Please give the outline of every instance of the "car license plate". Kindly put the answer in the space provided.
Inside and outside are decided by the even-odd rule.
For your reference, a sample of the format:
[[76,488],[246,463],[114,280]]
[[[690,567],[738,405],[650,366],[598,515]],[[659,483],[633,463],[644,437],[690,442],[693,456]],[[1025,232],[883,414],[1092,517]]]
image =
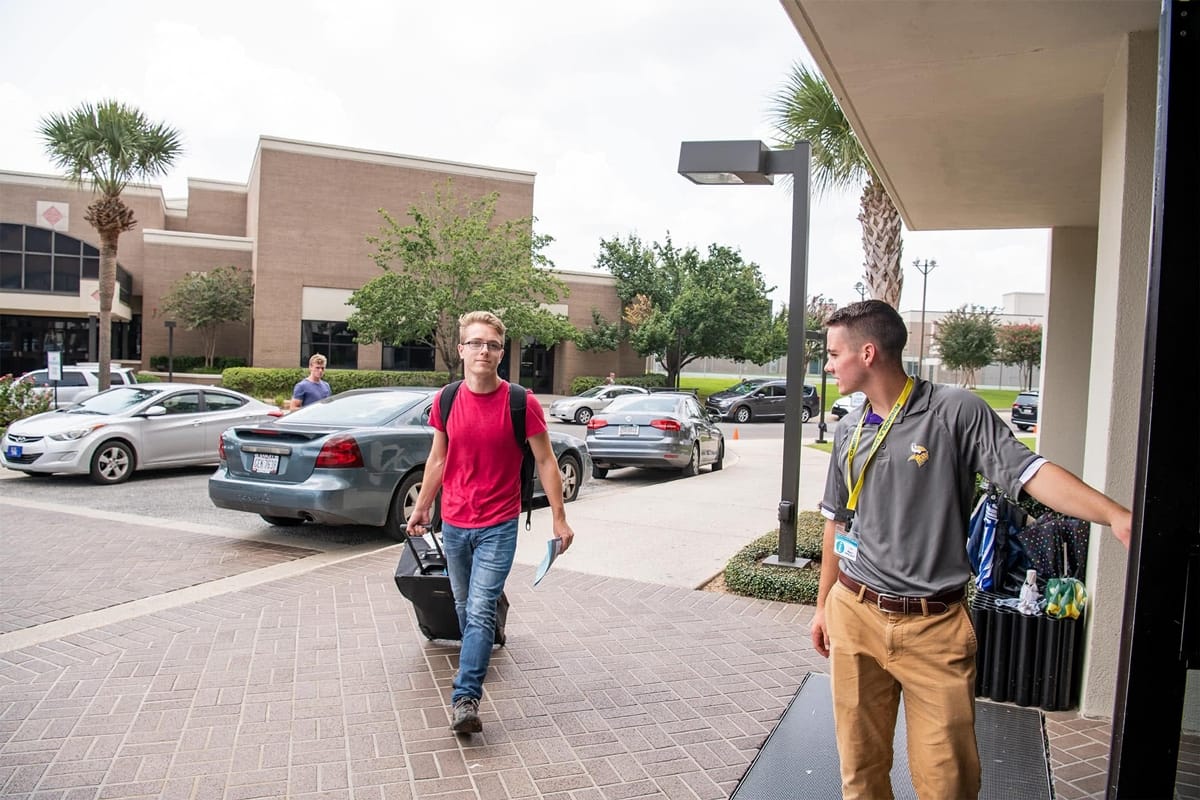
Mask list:
[[21,458],[23,451],[23,447],[16,445],[9,445],[6,449],[6,457],[11,458]]
[[1026,407],[1021,407],[1020,411],[1027,414],[1032,412],[1032,407],[1024,406]]
[[637,425],[621,425],[619,428],[619,436],[638,436],[639,428]]
[[278,472],[279,460],[279,456],[271,454],[254,454],[251,469],[253,473],[270,474],[275,474]]

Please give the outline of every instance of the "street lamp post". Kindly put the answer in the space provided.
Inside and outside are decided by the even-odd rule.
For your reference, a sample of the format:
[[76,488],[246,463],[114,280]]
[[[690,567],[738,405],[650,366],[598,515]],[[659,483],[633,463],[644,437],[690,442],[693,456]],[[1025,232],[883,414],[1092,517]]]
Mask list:
[[810,192],[810,144],[806,141],[796,142],[791,150],[772,150],[758,140],[687,142],[681,144],[678,172],[695,183],[705,185],[770,185],[777,174],[793,175],[793,195],[788,332],[787,382],[794,389],[786,394],[781,495],[778,511],[779,525],[778,556],[765,561],[786,566],[803,566],[808,560],[796,560],[796,533],[801,442],[801,416],[806,365],[805,322]]
[[168,333],[168,382],[173,381],[173,334],[176,323],[174,320],[167,320],[163,321]]
[[860,297],[860,302],[865,300],[865,295],[866,287],[862,281],[860,281],[855,284],[854,289],[859,293]]
[[926,260],[923,262],[919,260],[914,260],[913,265],[923,276],[921,315],[920,321],[921,327],[920,343],[917,374],[923,378],[923,362],[924,352],[925,330],[926,297],[927,279],[928,275],[937,265],[936,260]]

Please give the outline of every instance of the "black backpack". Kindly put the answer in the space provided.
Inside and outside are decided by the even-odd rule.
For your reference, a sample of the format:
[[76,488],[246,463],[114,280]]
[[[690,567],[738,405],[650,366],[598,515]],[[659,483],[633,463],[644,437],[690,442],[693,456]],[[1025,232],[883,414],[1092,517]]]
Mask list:
[[[527,389],[517,384],[509,382],[509,405],[513,431],[518,445],[522,449],[521,482],[521,508],[526,514],[526,530],[531,529],[531,515],[532,509],[535,462],[531,448],[526,437],[525,421],[527,398]],[[439,407],[443,429],[449,438],[448,423],[450,411],[455,397],[462,383],[458,380],[446,385],[441,392]]]

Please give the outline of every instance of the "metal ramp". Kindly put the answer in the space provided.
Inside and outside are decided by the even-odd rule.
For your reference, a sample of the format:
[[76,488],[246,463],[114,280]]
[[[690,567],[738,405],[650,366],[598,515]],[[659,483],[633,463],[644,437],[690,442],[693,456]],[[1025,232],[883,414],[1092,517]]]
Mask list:
[[[802,682],[799,690],[732,794],[729,800],[793,800],[800,798],[819,800],[842,798],[828,674],[809,673]],[[979,800],[1049,800],[1053,797],[1047,745],[1041,711],[978,700],[976,704],[976,732],[982,767],[982,788]],[[908,771],[903,700],[896,725],[892,782],[896,800],[918,800]]]

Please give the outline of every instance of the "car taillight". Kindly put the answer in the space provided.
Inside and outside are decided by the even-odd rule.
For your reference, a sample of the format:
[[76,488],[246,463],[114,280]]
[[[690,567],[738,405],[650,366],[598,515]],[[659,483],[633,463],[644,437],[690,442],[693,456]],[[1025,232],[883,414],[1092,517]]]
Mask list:
[[220,436],[219,438],[218,453],[219,459],[222,463],[226,461],[226,456],[225,441],[223,436]]
[[679,431],[681,427],[678,421],[671,419],[655,419],[650,422],[651,427],[665,431],[670,431],[675,432]]
[[271,417],[278,418],[285,416],[285,412],[281,409],[275,408],[268,411],[267,415]]
[[587,423],[586,427],[593,430],[602,428],[608,426],[608,421],[594,417],[592,417]]
[[348,435],[341,435],[332,438],[326,442],[317,458],[316,463],[316,468],[349,468],[362,467],[364,463],[362,455],[356,440]]
[[1019,408],[1019,404],[1014,402],[1012,406],[1012,409],[1015,410]]

